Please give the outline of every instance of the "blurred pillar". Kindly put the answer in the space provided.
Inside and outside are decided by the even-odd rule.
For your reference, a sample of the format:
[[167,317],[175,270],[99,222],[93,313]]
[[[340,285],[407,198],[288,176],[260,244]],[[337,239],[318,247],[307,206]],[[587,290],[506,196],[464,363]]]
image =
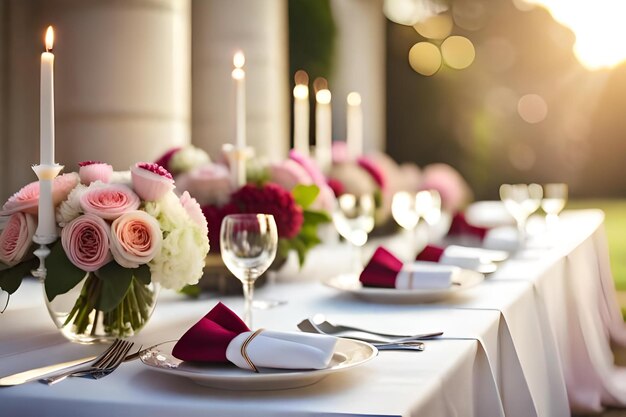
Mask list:
[[9,188],[12,192],[25,182],[36,179],[29,166],[38,161],[39,133],[39,67],[46,25],[55,26],[56,159],[69,171],[76,170],[80,160],[95,159],[112,163],[116,169],[124,170],[138,160],[155,160],[166,148],[190,142],[190,64],[190,0],[8,0],[6,14],[8,45],[7,51],[0,50],[0,54],[8,58],[5,77],[8,92],[6,116],[8,123],[3,158],[9,158]]
[[386,58],[385,39],[385,18],[383,14],[383,0],[332,0],[331,4],[337,28],[335,55],[335,67],[330,86],[333,96],[333,139],[344,140],[346,136],[346,97],[349,92],[354,91],[360,93],[362,100],[364,127],[364,146],[366,151],[385,150],[385,99],[385,62]]
[[222,144],[235,142],[234,117],[234,92],[231,74],[233,67],[232,59],[235,51],[243,50],[246,60],[245,64],[247,96],[247,143],[255,147],[257,155],[273,159],[285,158],[289,144],[289,83],[287,51],[287,0],[192,0],[192,135],[194,144],[206,150],[215,158],[220,154]]

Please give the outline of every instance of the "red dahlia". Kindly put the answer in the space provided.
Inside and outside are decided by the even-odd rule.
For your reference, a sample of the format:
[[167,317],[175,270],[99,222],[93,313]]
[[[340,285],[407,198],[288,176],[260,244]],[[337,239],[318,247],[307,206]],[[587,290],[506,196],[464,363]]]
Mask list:
[[231,202],[236,206],[239,212],[244,213],[257,213],[272,214],[276,221],[279,237],[291,239],[296,236],[299,232],[302,226],[304,219],[302,208],[298,206],[290,192],[285,190],[276,184],[268,183],[260,187],[252,184],[247,184],[234,193],[231,198]]

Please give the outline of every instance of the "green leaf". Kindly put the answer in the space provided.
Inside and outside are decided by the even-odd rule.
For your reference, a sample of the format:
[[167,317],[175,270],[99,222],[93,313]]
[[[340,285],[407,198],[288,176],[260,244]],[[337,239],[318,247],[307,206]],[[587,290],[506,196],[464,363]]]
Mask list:
[[310,224],[316,226],[320,224],[328,223],[332,220],[328,213],[323,211],[307,210],[303,210],[304,220],[304,224]]
[[1,266],[5,266],[8,268],[0,270],[0,288],[12,295],[21,285],[22,279],[26,276],[31,276],[30,271],[36,267],[38,263],[38,260],[32,258],[28,260],[9,268],[7,265],[1,264]]
[[49,301],[52,301],[56,296],[67,292],[78,284],[85,276],[86,272],[80,269],[70,262],[64,251],[60,239],[52,246],[50,255],[46,259],[45,263],[47,270],[47,276],[44,282],[45,290]]
[[300,184],[292,189],[292,194],[296,203],[304,209],[308,208],[314,201],[317,197],[320,191],[319,187],[315,185],[306,185]]
[[306,256],[308,249],[306,245],[302,240],[297,237],[291,239],[290,242],[293,249],[295,249],[298,257],[299,267],[301,268],[305,262]]
[[144,264],[133,270],[133,276],[141,283],[145,285],[149,285],[151,281],[151,275],[149,267],[147,264]]
[[179,291],[179,292],[192,298],[197,298],[201,295],[201,290],[200,286],[196,284],[197,285],[187,285],[180,290]]
[[277,257],[281,257],[285,258],[289,255],[288,254],[292,247],[290,240],[282,238],[278,240]]
[[96,305],[98,309],[106,313],[111,311],[117,307],[126,295],[132,281],[134,270],[125,268],[113,261],[98,269],[98,275],[102,284],[100,299]]

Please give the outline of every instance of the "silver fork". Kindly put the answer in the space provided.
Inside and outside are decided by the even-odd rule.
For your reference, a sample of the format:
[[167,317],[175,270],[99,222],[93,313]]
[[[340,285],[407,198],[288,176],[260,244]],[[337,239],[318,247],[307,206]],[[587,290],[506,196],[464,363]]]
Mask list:
[[110,369],[109,373],[119,366],[124,359],[126,355],[133,345],[133,343],[119,339],[116,339],[111,346],[100,355],[89,365],[45,378],[39,380],[40,382],[52,385],[61,381],[70,376],[81,376],[91,374],[97,372],[103,372]]

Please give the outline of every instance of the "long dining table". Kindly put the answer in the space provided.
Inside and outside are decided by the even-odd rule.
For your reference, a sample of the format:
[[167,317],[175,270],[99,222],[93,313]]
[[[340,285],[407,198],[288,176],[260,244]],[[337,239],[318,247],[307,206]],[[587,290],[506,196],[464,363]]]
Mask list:
[[[349,250],[342,244],[323,245],[310,253],[303,270],[287,265],[273,281],[256,291],[256,298],[288,301],[279,307],[254,311],[255,326],[295,332],[298,321],[321,313],[331,322],[349,324],[389,333],[412,334],[442,330],[443,336],[425,342],[425,351],[382,351],[366,364],[331,375],[306,387],[275,390],[237,391],[201,386],[184,377],[155,371],[139,361],[127,362],[105,379],[71,378],[52,387],[35,382],[0,389],[0,415],[45,416],[144,416],[254,415],[258,416],[339,415],[422,416],[569,416],[573,412],[596,412],[607,406],[626,406],[626,373],[613,363],[611,344],[626,346],[626,329],[615,297],[601,210],[566,211],[549,239],[537,236],[523,249],[514,253],[480,284],[434,303],[374,303],[322,284],[324,280],[349,269]],[[9,307],[0,317],[0,375],[85,356],[102,350],[101,346],[68,343],[52,323],[45,308],[41,284],[29,280],[11,298]],[[144,346],[178,338],[220,300],[237,312],[242,312],[243,298],[235,296],[205,296],[193,300],[171,291],[162,291],[152,320],[133,340]],[[384,244],[403,246],[397,236]]]

